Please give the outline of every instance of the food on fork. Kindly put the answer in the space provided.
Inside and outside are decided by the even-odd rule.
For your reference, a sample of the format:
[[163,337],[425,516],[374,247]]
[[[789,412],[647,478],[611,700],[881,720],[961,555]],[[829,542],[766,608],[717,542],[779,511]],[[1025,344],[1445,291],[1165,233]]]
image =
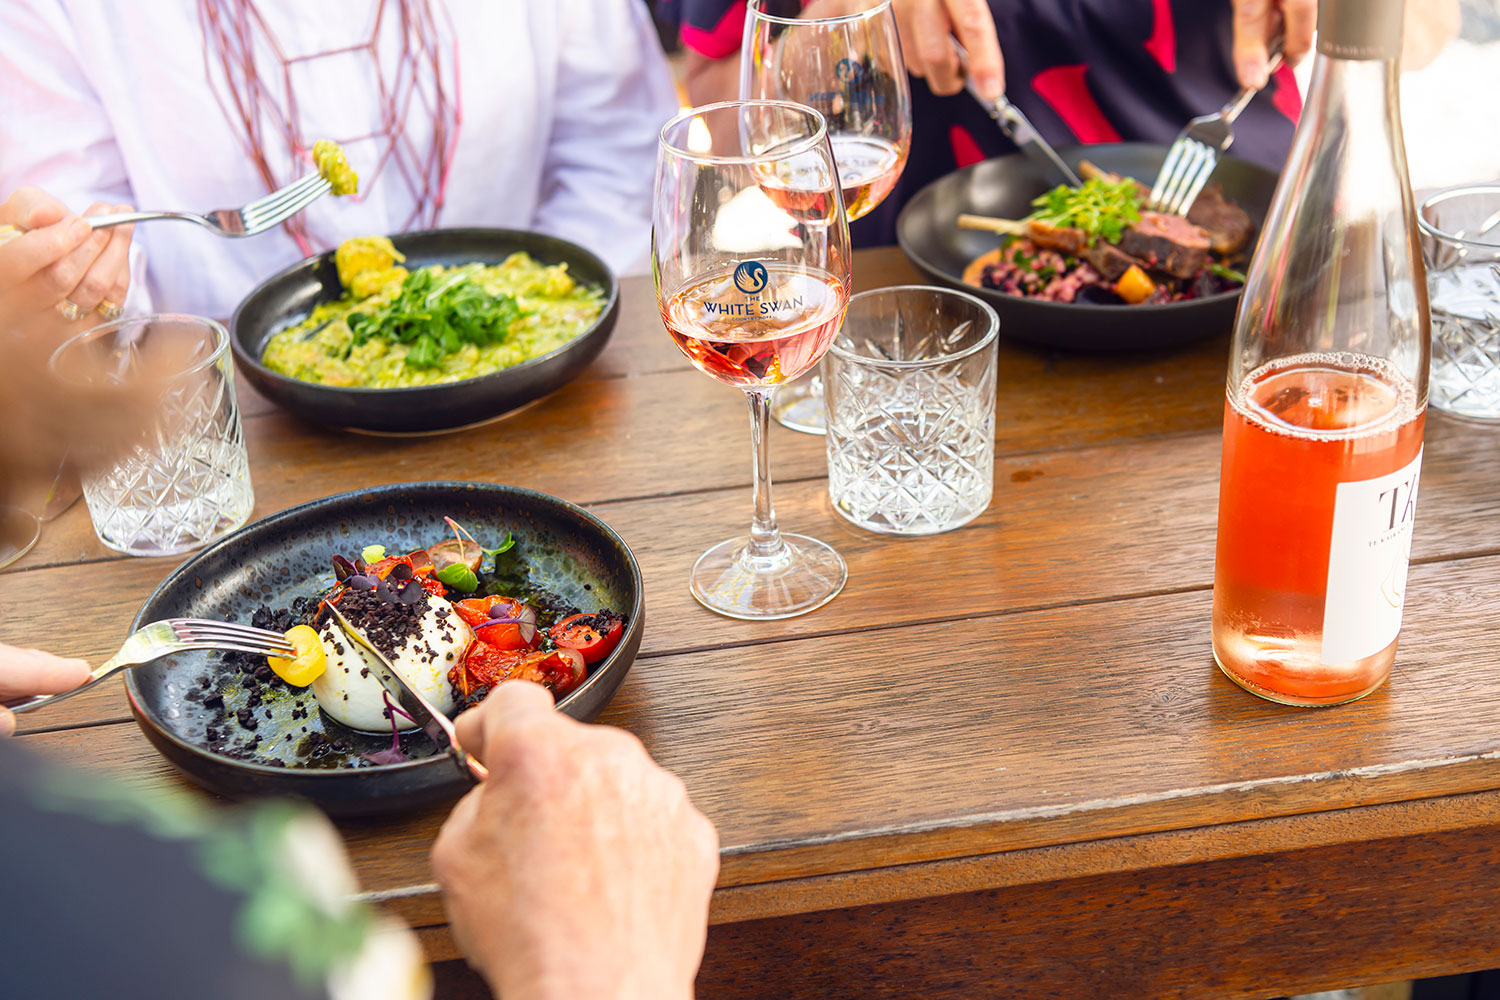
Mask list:
[[564,264],[544,265],[523,252],[513,253],[500,264],[435,265],[409,270],[389,238],[372,236],[347,240],[335,250],[335,261],[345,294],[336,301],[317,305],[306,319],[270,337],[261,360],[272,371],[300,380],[335,386],[385,388],[440,384],[491,374],[548,354],[583,335],[599,317],[605,305],[601,290],[575,282]]
[[323,178],[329,182],[332,194],[336,196],[351,195],[357,193],[358,177],[356,172],[351,168],[341,147],[330,140],[317,140],[314,144],[312,152],[314,162]]
[[1025,219],[1013,220],[960,215],[959,227],[995,232],[1003,238],[1000,246],[970,262],[962,277],[966,283],[1015,295],[1059,302],[1124,305],[1165,303],[1207,297],[1242,286],[1244,276],[1233,268],[1247,250],[1255,227],[1245,212],[1225,197],[1217,183],[1206,186],[1186,218],[1143,209],[1147,191],[1134,179],[1102,171],[1085,161],[1079,171],[1086,179],[1080,187],[1059,186],[1032,201],[1035,211]]

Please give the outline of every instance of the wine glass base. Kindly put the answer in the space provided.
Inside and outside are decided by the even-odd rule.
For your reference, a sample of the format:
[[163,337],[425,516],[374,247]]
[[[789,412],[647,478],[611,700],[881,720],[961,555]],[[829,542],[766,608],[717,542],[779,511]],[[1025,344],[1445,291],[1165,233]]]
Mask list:
[[0,568],[4,568],[24,556],[38,541],[40,530],[40,523],[35,516],[24,510],[14,507],[0,507]]
[[742,537],[723,541],[700,555],[689,578],[692,596],[711,611],[730,617],[749,620],[772,620],[796,616],[813,610],[831,601],[842,589],[847,579],[847,567],[838,552],[825,543],[799,534],[782,534],[782,551],[773,557],[754,558],[748,554],[749,537]]
[[798,432],[821,435],[826,434],[826,424],[821,377],[815,374],[779,387],[771,399],[771,416],[778,424]]

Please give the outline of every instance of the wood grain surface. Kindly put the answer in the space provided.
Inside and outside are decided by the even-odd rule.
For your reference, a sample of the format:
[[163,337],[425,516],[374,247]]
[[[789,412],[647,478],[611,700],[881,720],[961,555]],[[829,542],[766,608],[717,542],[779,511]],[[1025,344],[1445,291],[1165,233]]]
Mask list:
[[[854,529],[827,503],[823,440],[776,429],[771,442],[781,524],[831,541],[849,562],[850,585],[830,606],[774,624],[729,621],[698,608],[685,589],[689,566],[707,545],[745,530],[749,509],[748,435],[742,399],[689,368],[662,332],[649,281],[625,281],[621,321],[609,346],[584,377],[530,408],[460,436],[378,439],[307,426],[241,387],[259,516],[338,491],[387,482],[460,477],[517,483],[586,504],[624,536],[642,562],[650,623],[640,657],[603,720],[635,731],[718,825],[725,854],[701,996],[1252,996],[1493,964],[1496,936],[1458,932],[1500,889],[1489,868],[1500,808],[1500,634],[1487,626],[1500,610],[1500,433],[1434,416],[1429,427],[1406,626],[1392,683],[1363,702],[1318,712],[1283,709],[1244,695],[1214,669],[1207,644],[1226,339],[1158,355],[1066,356],[1001,345],[994,503],[974,524],[932,538],[894,539]],[[101,660],[113,652],[140,603],[175,563],[119,558],[98,544],[81,505],[47,527],[36,550],[0,578],[0,640]],[[193,791],[139,735],[116,683],[25,718],[27,746],[114,772],[145,789]],[[343,826],[363,887],[420,930],[435,959],[454,958],[426,858],[444,809]],[[861,252],[855,265],[861,287],[918,280],[897,250]],[[1392,928],[1423,924],[1401,944]]]

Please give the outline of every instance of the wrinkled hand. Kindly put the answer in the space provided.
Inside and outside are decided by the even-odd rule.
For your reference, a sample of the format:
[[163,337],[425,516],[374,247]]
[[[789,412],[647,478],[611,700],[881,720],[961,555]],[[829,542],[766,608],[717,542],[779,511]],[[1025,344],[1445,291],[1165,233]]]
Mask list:
[[[0,244],[0,319],[23,321],[50,310],[67,299],[89,314],[104,300],[123,305],[129,288],[129,249],[133,226],[121,226],[95,231],[58,201],[37,188],[20,188],[0,205],[0,225],[12,225],[23,233]],[[84,213],[90,216],[129,210],[129,206],[94,203]],[[79,328],[99,322],[86,316],[78,321]]]
[[893,10],[897,19],[902,49],[908,71],[913,75],[924,78],[933,92],[940,95],[954,94],[962,89],[964,80],[959,58],[949,37],[956,37],[968,52],[969,71],[980,93],[993,101],[1004,93],[1004,66],[994,23],[987,0],[893,0]]
[[718,869],[717,836],[710,822],[691,805],[681,781],[653,763],[636,738],[620,729],[579,724],[555,711],[550,694],[532,683],[503,683],[477,708],[458,718],[459,741],[485,763],[492,775],[457,804],[434,845],[432,860],[458,945],[505,1000],[626,1000],[676,1000],[689,997],[705,944],[708,904]]
[[[0,644],[0,700],[10,700],[18,697],[60,693],[73,689],[87,680],[92,668],[83,660],[62,658],[42,651],[12,647]],[[0,707],[0,737],[12,735],[15,728],[15,715]]]
[[1268,81],[1268,57],[1267,42],[1284,23],[1285,29],[1283,55],[1287,64],[1294,66],[1311,50],[1317,17],[1317,0],[1233,0],[1234,13],[1233,32],[1233,56],[1236,76],[1243,87],[1263,88]]

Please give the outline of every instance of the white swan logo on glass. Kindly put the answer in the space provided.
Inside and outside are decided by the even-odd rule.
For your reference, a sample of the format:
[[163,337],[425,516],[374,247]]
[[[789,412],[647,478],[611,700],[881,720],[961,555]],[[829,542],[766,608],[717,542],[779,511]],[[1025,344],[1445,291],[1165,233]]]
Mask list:
[[733,279],[735,285],[739,290],[747,295],[756,295],[764,290],[768,281],[768,273],[766,267],[758,261],[745,261],[737,266],[734,272]]

